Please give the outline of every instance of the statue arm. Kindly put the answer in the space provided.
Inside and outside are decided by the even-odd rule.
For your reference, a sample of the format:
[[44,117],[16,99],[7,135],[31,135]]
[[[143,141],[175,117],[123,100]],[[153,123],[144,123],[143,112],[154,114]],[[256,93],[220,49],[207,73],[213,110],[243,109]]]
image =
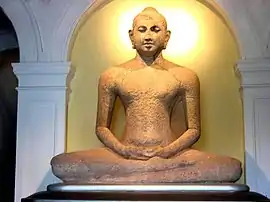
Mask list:
[[164,158],[168,158],[172,156],[185,149],[189,148],[195,143],[196,143],[200,136],[200,87],[199,80],[196,74],[192,72],[189,72],[188,76],[185,76],[185,80],[182,82],[182,86],[181,86],[185,91],[185,98],[187,123],[188,129],[177,139],[173,142],[167,146],[163,148],[163,156]]
[[100,76],[99,80],[98,89],[98,106],[96,124],[96,134],[100,141],[107,147],[120,155],[125,156],[124,151],[124,146],[114,135],[111,131],[110,128],[115,101],[117,96],[116,91],[116,87],[115,82],[113,78],[113,74],[107,71],[106,71]]

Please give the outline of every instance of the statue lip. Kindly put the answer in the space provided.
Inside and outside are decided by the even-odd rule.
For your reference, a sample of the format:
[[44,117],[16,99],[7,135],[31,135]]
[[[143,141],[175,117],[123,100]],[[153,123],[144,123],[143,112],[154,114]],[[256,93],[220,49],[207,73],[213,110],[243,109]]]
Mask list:
[[155,43],[151,42],[147,42],[143,43],[143,45],[153,45]]
[[152,43],[145,43],[142,45],[149,49],[153,47],[155,45]]

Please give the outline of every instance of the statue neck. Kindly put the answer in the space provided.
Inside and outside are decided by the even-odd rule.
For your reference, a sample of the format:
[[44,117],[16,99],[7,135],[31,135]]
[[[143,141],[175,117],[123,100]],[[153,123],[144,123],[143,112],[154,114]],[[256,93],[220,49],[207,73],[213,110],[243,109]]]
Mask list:
[[159,65],[163,66],[161,65],[163,64],[165,59],[163,58],[162,53],[160,53],[156,56],[148,57],[143,56],[138,53],[137,54],[135,58],[135,60],[139,61],[139,62],[145,66]]

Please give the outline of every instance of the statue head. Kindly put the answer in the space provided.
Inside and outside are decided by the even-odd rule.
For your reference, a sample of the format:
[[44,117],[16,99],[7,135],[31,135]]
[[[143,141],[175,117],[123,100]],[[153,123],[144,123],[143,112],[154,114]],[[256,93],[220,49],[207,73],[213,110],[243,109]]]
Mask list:
[[137,50],[140,55],[149,57],[159,54],[162,50],[166,48],[168,42],[170,37],[170,31],[167,30],[167,23],[165,17],[161,14],[154,8],[150,7],[147,7],[134,18],[133,23],[133,29],[129,30],[129,34],[132,44],[133,48]]

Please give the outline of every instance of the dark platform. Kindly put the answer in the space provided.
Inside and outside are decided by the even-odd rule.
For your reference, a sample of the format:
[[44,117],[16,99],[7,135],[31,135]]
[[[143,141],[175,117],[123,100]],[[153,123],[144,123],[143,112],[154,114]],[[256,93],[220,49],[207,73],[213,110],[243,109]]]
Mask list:
[[59,188],[53,189],[48,188],[49,191],[39,192],[21,200],[21,202],[40,202],[50,200],[51,202],[61,200],[61,202],[66,200],[69,201],[99,201],[103,200],[110,201],[270,201],[270,200],[264,196],[260,194],[243,189],[229,190],[231,189],[220,190],[220,188],[215,190],[211,189],[208,189],[209,185],[205,185],[205,187],[201,190],[197,190],[185,189],[182,190],[175,185],[175,188],[166,190],[166,187],[173,188],[173,186],[159,185],[155,191],[155,189],[151,189],[151,185],[146,185],[147,189],[146,190],[144,185],[136,186],[138,185],[133,186],[137,189],[131,190],[132,185],[126,185],[130,187],[126,190],[117,188],[114,190],[110,188],[106,185],[104,185],[104,189],[99,189],[103,186],[97,185],[98,189],[95,189],[95,185],[87,185],[91,188],[88,190],[85,189],[80,191],[75,189],[69,189],[65,184],[64,189]]

